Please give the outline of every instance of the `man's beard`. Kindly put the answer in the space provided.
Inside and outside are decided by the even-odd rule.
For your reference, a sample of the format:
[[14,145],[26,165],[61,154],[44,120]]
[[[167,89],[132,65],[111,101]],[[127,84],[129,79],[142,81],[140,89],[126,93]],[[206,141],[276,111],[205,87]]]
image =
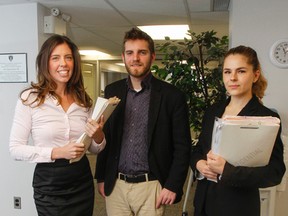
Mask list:
[[144,67],[142,71],[141,71],[137,69],[131,69],[129,66],[125,65],[127,71],[130,76],[137,78],[145,77],[150,71],[151,65],[151,59],[150,62],[146,65],[148,66]]

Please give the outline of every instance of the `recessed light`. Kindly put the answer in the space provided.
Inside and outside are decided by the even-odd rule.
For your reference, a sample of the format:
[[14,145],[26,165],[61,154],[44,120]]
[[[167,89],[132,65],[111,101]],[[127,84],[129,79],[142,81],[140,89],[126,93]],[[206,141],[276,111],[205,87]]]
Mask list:
[[109,54],[95,50],[79,50],[81,56],[82,55],[89,56],[102,57],[106,57],[110,56]]
[[151,39],[158,40],[165,40],[165,37],[169,37],[171,39],[184,39],[185,36],[186,38],[189,28],[189,26],[187,25],[152,25],[150,26],[138,26],[138,28],[145,32],[153,38]]

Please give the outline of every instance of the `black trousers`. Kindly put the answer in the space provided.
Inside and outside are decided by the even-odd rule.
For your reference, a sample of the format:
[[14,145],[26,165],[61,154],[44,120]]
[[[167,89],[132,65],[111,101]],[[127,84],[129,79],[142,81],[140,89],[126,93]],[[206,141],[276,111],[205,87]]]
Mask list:
[[34,198],[37,210],[39,216],[93,216],[94,200],[94,184],[89,162],[85,155],[80,161],[70,164],[68,160],[61,159],[57,160],[53,163],[38,163],[35,168],[33,182],[34,194]]

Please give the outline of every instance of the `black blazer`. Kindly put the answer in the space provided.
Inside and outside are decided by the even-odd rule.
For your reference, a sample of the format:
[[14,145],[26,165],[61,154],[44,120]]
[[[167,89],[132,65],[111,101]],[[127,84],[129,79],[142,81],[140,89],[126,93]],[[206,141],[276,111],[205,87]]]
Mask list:
[[[283,144],[280,137],[281,129],[280,127],[268,166],[252,168],[246,167],[235,167],[226,162],[221,180],[217,183],[212,182],[205,179],[198,181],[194,200],[195,216],[202,214],[198,213],[205,209],[209,216],[260,216],[260,203],[259,188],[274,186],[280,183],[285,171],[285,167],[283,159]],[[230,100],[230,98],[224,103],[215,105],[206,111],[203,121],[203,127],[202,132],[199,138],[199,142],[196,148],[192,150],[191,166],[195,174],[197,173],[196,164],[200,159],[206,159],[206,155],[210,149],[214,122],[215,117],[221,117]],[[258,100],[256,96],[253,97],[238,115],[243,116],[270,116],[279,117],[279,115],[262,105]]]
[[[148,122],[148,146],[149,144],[148,159],[150,172],[158,179],[162,186],[176,193],[176,202],[180,201],[183,193],[183,186],[186,179],[188,169],[191,144],[190,130],[188,116],[188,109],[184,94],[174,86],[165,82],[152,77],[151,82],[151,92]],[[123,79],[107,86],[105,89],[105,98],[116,96],[122,100],[104,126],[104,130],[107,143],[105,148],[97,157],[96,173],[95,177],[99,183],[105,181],[105,194],[110,195],[113,189],[117,175],[123,129],[125,105],[126,101],[127,89],[126,79]]]

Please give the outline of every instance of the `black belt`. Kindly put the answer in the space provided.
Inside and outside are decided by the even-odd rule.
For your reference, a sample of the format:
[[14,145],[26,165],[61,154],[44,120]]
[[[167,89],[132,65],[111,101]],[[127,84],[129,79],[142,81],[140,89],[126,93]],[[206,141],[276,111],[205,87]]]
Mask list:
[[125,182],[130,183],[138,183],[143,182],[156,180],[156,177],[152,176],[151,174],[147,174],[146,172],[146,174],[134,175],[127,175],[122,173],[118,173],[118,178],[125,181]]

